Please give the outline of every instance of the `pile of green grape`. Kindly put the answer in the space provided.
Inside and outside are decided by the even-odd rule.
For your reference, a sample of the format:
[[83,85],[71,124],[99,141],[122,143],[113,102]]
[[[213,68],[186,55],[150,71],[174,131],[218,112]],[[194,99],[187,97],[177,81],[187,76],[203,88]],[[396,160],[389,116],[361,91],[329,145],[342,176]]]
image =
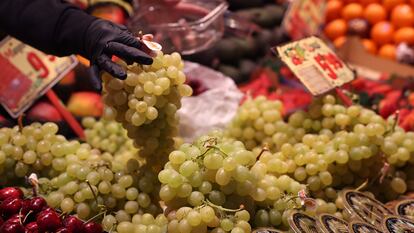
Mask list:
[[346,107],[339,103],[333,95],[327,95],[322,98],[316,99],[309,107],[308,111],[298,111],[290,115],[285,122],[280,116],[281,107],[278,101],[270,101],[262,97],[247,100],[240,108],[238,114],[228,128],[226,134],[230,137],[241,141],[250,147],[256,154],[263,147],[269,148],[272,153],[266,153],[258,160],[266,165],[270,173],[277,175],[288,175],[297,181],[307,185],[313,196],[333,201],[336,197],[335,189],[340,190],[346,187],[357,187],[369,181],[370,190],[379,198],[386,200],[392,200],[397,196],[406,192],[408,188],[405,179],[413,176],[405,172],[414,162],[414,132],[405,132],[397,126],[392,118],[386,120],[374,112],[357,105]]
[[93,148],[97,148],[103,152],[108,152],[112,154],[127,151],[134,151],[133,141],[129,138],[128,138],[126,130],[122,126],[122,125],[114,121],[102,119],[97,120],[92,117],[87,117],[82,120],[82,124],[85,128],[84,132],[86,137],[86,142],[92,146]]
[[183,61],[178,53],[168,54],[163,55],[160,51],[155,58],[152,65],[147,66],[143,66],[135,64],[130,66],[122,63],[127,72],[127,77],[124,81],[112,77],[108,74],[103,74],[104,90],[103,100],[108,107],[106,116],[120,122],[127,131],[128,136],[134,140],[134,144],[140,151],[140,155],[147,159],[148,164],[159,165],[173,148],[174,143],[173,137],[177,135],[178,116],[176,114],[177,110],[182,106],[180,101],[183,96],[189,96],[193,93],[191,87],[185,84],[186,77],[182,70],[183,68]]

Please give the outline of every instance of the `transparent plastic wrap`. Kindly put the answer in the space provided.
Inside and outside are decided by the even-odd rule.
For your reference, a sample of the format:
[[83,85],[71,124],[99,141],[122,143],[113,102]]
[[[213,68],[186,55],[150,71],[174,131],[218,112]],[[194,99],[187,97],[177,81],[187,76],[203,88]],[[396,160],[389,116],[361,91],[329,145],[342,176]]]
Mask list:
[[180,136],[183,137],[185,141],[189,142],[199,136],[207,133],[215,129],[223,129],[232,120],[236,113],[243,95],[239,90],[232,79],[226,76],[221,73],[204,66],[200,65],[197,63],[185,62],[185,66],[184,71],[188,79],[199,80],[204,86],[205,84],[207,90],[197,96],[187,97],[182,99],[182,107],[178,112],[180,119]]

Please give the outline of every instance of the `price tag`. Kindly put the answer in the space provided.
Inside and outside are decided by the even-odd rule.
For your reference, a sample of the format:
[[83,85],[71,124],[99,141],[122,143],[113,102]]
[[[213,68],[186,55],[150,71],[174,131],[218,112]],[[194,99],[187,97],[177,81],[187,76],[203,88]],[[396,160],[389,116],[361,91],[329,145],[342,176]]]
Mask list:
[[78,61],[74,56],[64,57],[60,58],[45,54],[31,47],[12,37],[6,37],[0,44],[0,75],[1,79],[0,86],[0,102],[10,115],[16,118],[23,112],[30,107],[33,102],[47,91],[77,65]]
[[327,1],[323,0],[296,0],[291,2],[282,22],[282,26],[288,35],[294,40],[298,40],[309,36],[318,35],[324,22],[326,5]]
[[354,78],[354,74],[350,68],[320,39],[316,37],[311,37],[293,42],[283,46],[277,47],[276,49],[280,57],[313,95],[320,95],[353,80]]
[[322,229],[324,233],[348,233],[349,231],[348,226],[348,222],[347,222],[332,215],[328,214],[323,214],[319,216],[319,220],[321,225],[321,229]]
[[361,221],[364,221],[373,225],[377,225],[381,224],[383,219],[388,215],[392,215],[393,213],[381,203],[378,201],[369,197],[361,192],[353,191],[345,191],[343,198],[345,207],[349,212],[354,213],[358,216]]
[[413,233],[414,231],[414,222],[402,217],[396,216],[387,216],[383,221],[383,225],[384,232],[395,233]]
[[362,222],[354,221],[356,222],[351,222],[349,226],[350,230],[350,232],[355,233],[383,233],[382,231],[375,227],[369,224]]
[[305,214],[298,212],[294,211],[288,220],[291,228],[292,228],[295,233],[322,233],[317,224],[317,221],[313,218]]
[[400,215],[414,220],[414,200],[412,199],[410,200],[405,200],[398,203],[395,208],[395,212]]

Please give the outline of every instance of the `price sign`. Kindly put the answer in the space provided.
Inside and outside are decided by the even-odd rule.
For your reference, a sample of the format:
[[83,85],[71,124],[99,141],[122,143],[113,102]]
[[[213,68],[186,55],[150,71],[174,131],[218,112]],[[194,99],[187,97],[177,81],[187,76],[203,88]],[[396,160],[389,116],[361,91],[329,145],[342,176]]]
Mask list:
[[321,27],[324,23],[326,3],[328,1],[322,0],[296,0],[291,2],[283,20],[282,26],[288,35],[294,40],[298,40],[306,37],[315,35],[319,34]]
[[48,90],[77,65],[77,59],[73,56],[61,58],[45,54],[31,47],[12,37],[6,37],[0,44],[0,76],[1,80],[0,85],[0,102],[12,117],[18,117],[24,111],[31,106],[31,104]]
[[354,74],[350,68],[320,39],[316,37],[310,37],[308,38],[293,42],[283,46],[277,47],[276,49],[280,57],[313,95],[317,95],[322,94],[353,80],[354,78]]

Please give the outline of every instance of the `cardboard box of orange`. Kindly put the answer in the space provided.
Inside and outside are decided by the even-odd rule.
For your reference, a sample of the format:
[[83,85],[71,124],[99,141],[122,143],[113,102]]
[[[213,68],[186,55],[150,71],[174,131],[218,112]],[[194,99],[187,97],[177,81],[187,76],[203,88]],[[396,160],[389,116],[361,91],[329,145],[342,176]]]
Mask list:
[[[378,71],[390,74],[395,74],[405,76],[414,76],[414,69],[407,65],[401,64],[396,62],[396,48],[401,43],[405,43],[410,46],[414,46],[414,0],[328,0],[326,9],[324,35],[333,42],[334,46],[337,48],[343,59],[357,66],[359,70],[371,76],[376,76]],[[348,37],[351,34],[360,36],[360,40],[353,38],[350,42]]]

